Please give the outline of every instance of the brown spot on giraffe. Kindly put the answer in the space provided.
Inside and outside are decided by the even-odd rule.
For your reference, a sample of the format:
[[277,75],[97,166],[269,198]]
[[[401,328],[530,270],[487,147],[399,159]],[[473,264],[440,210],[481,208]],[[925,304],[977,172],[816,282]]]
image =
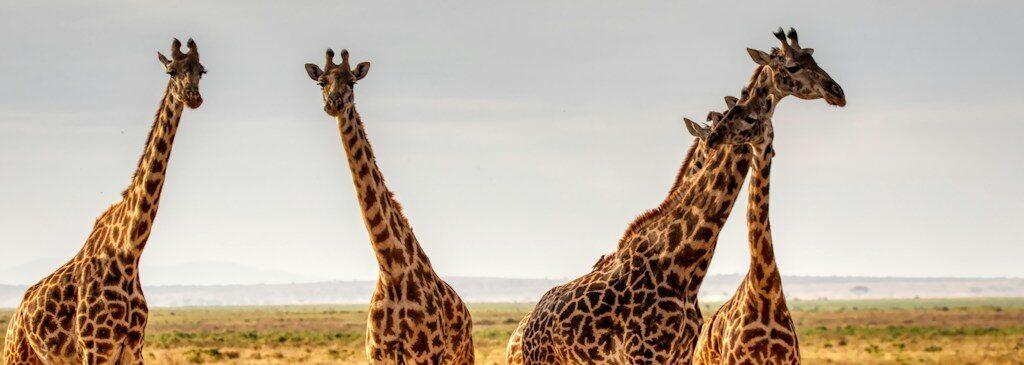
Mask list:
[[364,62],[351,69],[347,50],[341,52],[342,64],[334,64],[334,51],[328,50],[326,54],[326,66],[322,69],[316,64],[305,64],[308,75],[321,86],[325,113],[336,117],[341,140],[346,154],[362,214],[379,266],[379,279],[370,304],[366,340],[366,355],[371,363],[450,364],[474,364],[474,349],[471,335],[472,321],[466,306],[454,290],[436,274],[415,236],[407,218],[384,181],[362,123],[354,104],[354,84],[367,75],[371,64]]
[[137,273],[138,260],[152,227],[151,222],[158,206],[164,175],[170,155],[174,134],[184,107],[196,108],[203,102],[197,87],[204,72],[195,43],[190,38],[188,54],[181,51],[181,41],[172,42],[172,59],[157,54],[170,78],[130,185],[122,194],[122,200],[111,206],[97,218],[92,231],[81,250],[68,262],[28,289],[7,327],[3,359],[5,364],[87,364],[100,363],[141,364],[144,334],[148,312]]
[[[799,75],[772,76],[773,70],[782,68],[788,62],[788,69],[811,69],[810,65],[793,66],[794,62],[813,63],[808,53],[799,47],[796,32],[790,28],[789,43],[780,28],[776,35],[784,46],[774,56],[774,63],[766,64],[744,101],[730,110],[722,121],[714,125],[707,138],[715,137],[723,144],[748,144],[754,153],[751,179],[749,185],[749,204],[747,217],[749,249],[751,257],[749,271],[734,296],[724,303],[703,326],[694,355],[694,364],[750,363],[755,364],[797,364],[801,362],[796,330],[787,307],[780,274],[775,259],[768,213],[771,163],[774,155],[773,141],[774,137],[771,118],[774,106],[788,93],[779,92],[778,80],[788,80],[785,87],[792,89],[799,80],[825,80],[821,86],[797,86],[801,90],[832,90],[833,94],[814,94],[800,96],[804,98],[825,98],[831,104],[845,106],[845,99],[841,91],[827,75]],[[756,61],[759,56],[751,52]],[[825,73],[814,65],[818,72]]]

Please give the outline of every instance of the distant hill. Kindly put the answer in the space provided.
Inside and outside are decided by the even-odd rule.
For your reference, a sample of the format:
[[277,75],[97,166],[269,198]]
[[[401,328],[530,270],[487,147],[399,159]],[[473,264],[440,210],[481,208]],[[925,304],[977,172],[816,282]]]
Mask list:
[[[787,296],[791,299],[924,298],[972,297],[1024,297],[1024,279],[1010,278],[902,278],[790,276],[783,279]],[[204,286],[194,285],[148,285],[144,288],[151,306],[226,306],[249,305],[334,304],[367,303],[376,283],[369,281],[331,281],[309,283],[287,284],[219,285]],[[493,278],[481,277],[454,277],[446,279],[467,302],[535,302],[546,290],[566,280]],[[742,277],[738,275],[711,275],[701,288],[701,299],[708,301],[722,300],[732,294]],[[26,287],[15,285],[0,285],[0,307],[12,307],[18,305]]]
[[[262,268],[235,263],[214,261],[195,261],[170,265],[151,265],[143,264],[142,269],[144,282],[149,285],[201,285],[213,283],[252,284],[275,283],[310,282],[323,281],[322,279],[289,272]],[[0,267],[0,284],[22,284],[35,283],[68,260],[68,258],[51,258],[39,259],[4,268]]]

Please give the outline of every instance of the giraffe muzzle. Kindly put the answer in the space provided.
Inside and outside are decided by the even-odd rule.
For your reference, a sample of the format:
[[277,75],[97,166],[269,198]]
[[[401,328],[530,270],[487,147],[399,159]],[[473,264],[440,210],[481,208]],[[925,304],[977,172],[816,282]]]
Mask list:
[[195,109],[202,105],[203,99],[197,88],[193,89],[188,89],[184,92],[182,96],[183,100],[188,107],[192,109]]
[[337,97],[332,96],[325,101],[324,109],[328,114],[332,116],[336,116],[340,111],[344,109],[345,104],[343,98]]
[[838,84],[834,82],[830,82],[826,87],[826,95],[825,99],[828,104],[836,106],[843,107],[846,105],[846,101],[844,92]]

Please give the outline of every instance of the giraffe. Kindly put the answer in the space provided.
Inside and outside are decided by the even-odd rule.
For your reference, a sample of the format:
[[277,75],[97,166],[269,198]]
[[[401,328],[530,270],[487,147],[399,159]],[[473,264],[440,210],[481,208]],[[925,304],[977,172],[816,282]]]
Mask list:
[[363,62],[350,69],[348,51],[341,50],[342,64],[334,64],[334,52],[328,48],[324,70],[314,64],[305,64],[308,75],[321,86],[325,113],[336,118],[363,217],[379,266],[377,285],[370,304],[365,351],[371,363],[399,364],[403,363],[474,364],[474,349],[471,335],[472,321],[466,306],[456,292],[436,274],[395,197],[387,187],[354,104],[354,84],[368,74],[370,62]]
[[746,103],[732,108],[720,122],[715,124],[710,132],[688,121],[689,132],[713,145],[720,144],[749,144],[753,152],[751,177],[748,190],[749,204],[747,215],[751,261],[749,271],[734,296],[722,305],[702,327],[694,354],[694,364],[796,364],[800,363],[798,342],[795,327],[787,307],[782,288],[781,277],[774,256],[768,212],[769,188],[771,161],[775,153],[772,141],[774,136],[771,120],[767,117],[775,104],[773,95],[755,89]]
[[122,193],[122,198],[99,216],[84,246],[72,259],[48,276],[29,288],[9,324],[5,342],[4,363],[11,364],[141,364],[144,335],[148,316],[148,308],[140,283],[138,265],[141,254],[148,240],[156,214],[174,138],[184,106],[196,109],[203,103],[198,87],[205,68],[200,64],[197,46],[191,38],[188,42],[189,53],[181,52],[181,42],[175,39],[172,44],[172,59],[158,52],[158,57],[170,78],[130,185]]
[[[694,143],[687,153],[681,168],[677,174],[673,184],[669,191],[669,197],[665,199],[657,209],[645,213],[633,223],[627,231],[631,230],[644,219],[649,219],[667,207],[678,203],[679,194],[685,191],[685,187],[690,185],[707,161],[707,151]],[[522,345],[523,336],[527,324],[532,317],[532,309],[521,320],[509,339],[506,349],[507,364],[523,364]],[[612,258],[612,255],[601,255],[592,268],[596,270],[602,267],[608,259]],[[707,116],[708,121],[719,120],[723,114],[718,112],[710,112]],[[728,95],[725,99],[727,107],[731,108],[736,103],[737,98]],[[692,128],[688,122],[686,128]],[[561,287],[552,290],[560,289]]]
[[[507,361],[512,364],[593,363],[641,364],[686,363],[691,361],[697,336],[703,321],[697,302],[697,294],[713,254],[719,232],[727,219],[749,167],[753,155],[748,145],[730,145],[712,149],[699,138],[687,153],[673,188],[661,205],[637,218],[627,229],[614,252],[599,260],[591,272],[548,291],[520,323],[510,340],[507,350]],[[748,54],[758,65],[740,99],[745,101],[755,88],[771,94],[777,102],[790,95],[803,99],[822,99],[834,106],[845,106],[845,96],[841,88],[810,56],[813,51],[787,52],[777,49],[769,53],[748,49]],[[793,47],[797,47],[793,30]]]

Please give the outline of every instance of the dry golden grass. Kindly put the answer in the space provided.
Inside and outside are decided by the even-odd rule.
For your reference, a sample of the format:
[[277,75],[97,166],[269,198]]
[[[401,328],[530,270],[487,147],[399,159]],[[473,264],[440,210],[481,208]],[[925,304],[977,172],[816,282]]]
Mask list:
[[[957,364],[1024,364],[1024,299],[962,299],[958,300],[933,300],[795,301],[791,304],[800,334],[802,353],[806,363],[869,364],[901,364],[934,363]],[[364,306],[296,306],[288,307],[196,308],[158,308],[153,311],[147,335],[147,362],[153,364],[290,364],[294,363],[331,364],[365,363],[362,347],[366,314]],[[522,304],[471,304],[474,317],[478,364],[503,364],[505,342],[518,321],[530,306]],[[11,311],[0,310],[0,328],[5,327]],[[713,305],[705,307],[705,313],[713,309]]]

